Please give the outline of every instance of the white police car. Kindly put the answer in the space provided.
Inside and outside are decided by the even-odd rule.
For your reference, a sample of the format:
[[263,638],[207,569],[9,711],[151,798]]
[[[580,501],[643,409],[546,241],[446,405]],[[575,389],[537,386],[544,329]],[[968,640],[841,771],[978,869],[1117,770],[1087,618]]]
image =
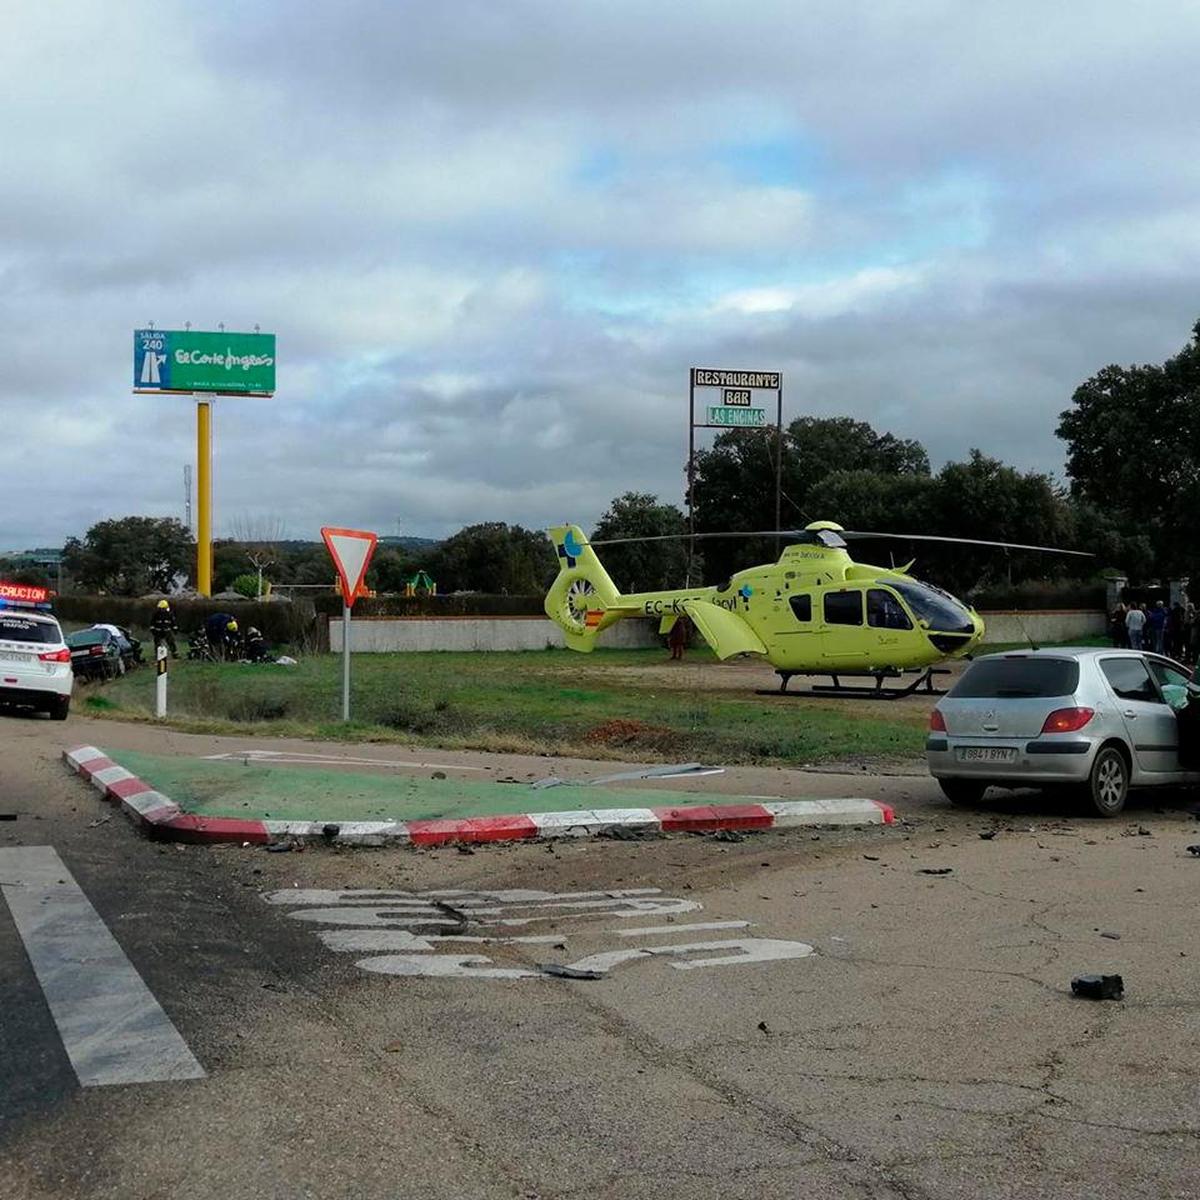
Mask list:
[[47,590],[22,585],[0,584],[0,705],[14,705],[44,710],[55,720],[65,720],[68,714],[74,678],[70,653],[57,620],[49,611]]

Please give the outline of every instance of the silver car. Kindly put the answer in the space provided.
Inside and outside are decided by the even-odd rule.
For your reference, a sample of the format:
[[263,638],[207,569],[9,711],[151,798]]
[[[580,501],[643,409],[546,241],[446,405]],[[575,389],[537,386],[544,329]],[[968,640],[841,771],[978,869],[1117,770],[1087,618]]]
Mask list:
[[1159,655],[1118,649],[1073,648],[1035,650],[988,655],[974,660],[932,713],[926,749],[929,768],[947,797],[955,803],[976,803],[991,784],[1012,788],[1073,785],[1097,814],[1111,818],[1123,809],[1129,788],[1200,783],[1200,769],[1184,769],[1179,758],[1181,726],[1185,732],[1185,760],[1199,762],[1188,754],[1191,716],[1200,717],[1200,696],[1190,700],[1194,712],[1181,720],[1164,699],[1164,686],[1186,686],[1192,678],[1188,668]]

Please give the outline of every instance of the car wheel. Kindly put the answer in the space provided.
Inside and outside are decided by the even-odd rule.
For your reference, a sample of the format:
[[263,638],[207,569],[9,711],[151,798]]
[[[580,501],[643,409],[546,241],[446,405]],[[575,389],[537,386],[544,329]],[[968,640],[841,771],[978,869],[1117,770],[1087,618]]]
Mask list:
[[68,696],[55,696],[51,701],[48,711],[51,719],[61,721],[66,719],[69,713],[70,699]]
[[1086,796],[1096,814],[1103,817],[1114,817],[1124,809],[1129,787],[1129,769],[1123,753],[1116,746],[1104,746],[1096,755],[1086,787]]
[[964,779],[939,779],[938,783],[943,793],[951,803],[964,806],[976,804],[982,799],[987,789],[988,784]]

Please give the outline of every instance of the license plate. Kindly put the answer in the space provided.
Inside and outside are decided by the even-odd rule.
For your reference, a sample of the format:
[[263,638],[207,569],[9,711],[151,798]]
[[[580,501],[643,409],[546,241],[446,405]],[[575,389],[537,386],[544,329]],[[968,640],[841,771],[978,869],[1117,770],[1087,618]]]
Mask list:
[[0,651],[0,659],[7,661],[22,662],[32,662],[34,658],[34,654],[14,651]]
[[1006,747],[961,747],[956,750],[956,757],[958,761],[990,762],[1010,762],[1016,759],[1016,748]]

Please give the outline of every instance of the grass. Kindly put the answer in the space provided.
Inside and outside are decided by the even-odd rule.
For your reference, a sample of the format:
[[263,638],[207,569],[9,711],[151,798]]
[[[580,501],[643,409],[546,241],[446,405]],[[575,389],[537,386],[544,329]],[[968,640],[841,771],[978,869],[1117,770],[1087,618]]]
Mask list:
[[[713,795],[693,792],[580,785],[538,789],[521,783],[404,774],[392,776],[307,767],[282,767],[252,762],[217,762],[179,756],[163,756],[120,750],[113,752],[115,760],[188,811],[200,815],[282,820],[358,821],[443,819],[620,807],[679,807],[713,802]],[[721,803],[737,803],[743,797],[723,796]]]
[[[711,655],[694,651],[687,666],[671,674],[653,669],[666,666],[662,651],[598,651],[588,656],[549,650],[540,652],[367,654],[353,656],[352,724],[341,723],[341,658],[331,655],[308,656],[293,667],[181,662],[172,664],[170,676],[171,725],[192,731],[428,744],[449,747],[590,757],[790,764],[921,756],[926,713],[908,706],[883,716],[826,703],[757,696],[751,690],[705,689]],[[83,703],[91,716],[151,720],[154,692],[153,672],[141,669],[107,684],[88,687]]]

